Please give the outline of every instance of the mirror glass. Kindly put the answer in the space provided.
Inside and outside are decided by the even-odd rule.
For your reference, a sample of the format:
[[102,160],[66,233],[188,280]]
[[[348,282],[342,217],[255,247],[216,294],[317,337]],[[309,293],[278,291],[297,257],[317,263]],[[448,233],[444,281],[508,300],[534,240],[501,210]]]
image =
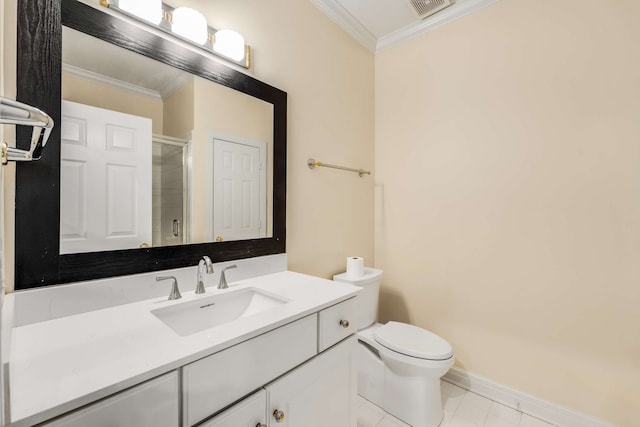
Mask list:
[[273,151],[274,117],[273,104],[191,74],[69,28],[63,26],[60,210],[60,254],[67,254],[150,247],[264,238],[273,236]]

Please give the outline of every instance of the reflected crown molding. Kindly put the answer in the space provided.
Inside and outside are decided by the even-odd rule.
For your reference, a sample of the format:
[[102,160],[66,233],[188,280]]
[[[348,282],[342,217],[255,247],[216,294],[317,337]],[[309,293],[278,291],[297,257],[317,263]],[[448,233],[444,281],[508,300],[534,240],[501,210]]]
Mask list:
[[63,73],[76,77],[102,84],[118,89],[123,90],[150,98],[163,100],[167,98],[191,79],[191,76],[183,76],[171,79],[160,91],[147,88],[117,79],[77,67],[69,64],[63,63],[62,68]]
[[87,80],[132,93],[155,99],[161,99],[163,98],[160,92],[155,90],[149,89],[120,80],[97,73],[80,68],[69,64],[63,63],[62,68],[63,73],[76,77]]

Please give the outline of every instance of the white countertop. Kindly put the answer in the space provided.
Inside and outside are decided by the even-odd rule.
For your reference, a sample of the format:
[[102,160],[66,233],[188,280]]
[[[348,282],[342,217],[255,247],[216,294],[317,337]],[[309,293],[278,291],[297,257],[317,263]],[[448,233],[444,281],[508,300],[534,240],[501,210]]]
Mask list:
[[[29,426],[62,414],[251,338],[356,295],[358,287],[292,272],[286,271],[231,283],[229,290],[219,290],[209,287],[203,296],[187,291],[180,300],[169,301],[164,297],[126,304],[14,328],[11,333],[11,351],[9,371],[10,426]],[[291,301],[276,309],[247,317],[184,337],[177,334],[150,312],[154,309],[209,296],[216,293],[228,292],[245,287],[256,287],[281,296]]]

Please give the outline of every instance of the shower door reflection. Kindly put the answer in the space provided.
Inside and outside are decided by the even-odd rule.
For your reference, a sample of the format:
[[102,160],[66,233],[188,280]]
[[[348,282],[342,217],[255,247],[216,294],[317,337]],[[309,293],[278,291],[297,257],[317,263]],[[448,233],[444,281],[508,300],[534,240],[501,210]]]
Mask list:
[[162,137],[154,135],[152,149],[152,236],[153,246],[162,246],[186,244],[190,241],[189,210],[190,152],[189,141],[172,138]]

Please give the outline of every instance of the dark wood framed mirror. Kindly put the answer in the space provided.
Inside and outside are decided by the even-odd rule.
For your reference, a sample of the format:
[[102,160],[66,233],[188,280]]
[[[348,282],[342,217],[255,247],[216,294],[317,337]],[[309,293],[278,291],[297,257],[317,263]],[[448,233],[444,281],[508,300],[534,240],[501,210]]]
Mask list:
[[[15,289],[22,289],[196,265],[202,255],[207,255],[215,262],[284,253],[286,233],[286,153],[287,93],[176,43],[168,38],[159,36],[114,16],[75,0],[50,1],[46,0],[18,0],[17,47],[17,100],[39,107],[51,115],[56,124],[41,160],[16,165],[15,241]],[[272,237],[243,240],[95,252],[60,254],[60,147],[62,31],[62,25],[100,39],[267,102],[273,105],[273,150]],[[17,133],[18,147],[24,148],[30,137],[30,129],[20,128]]]

